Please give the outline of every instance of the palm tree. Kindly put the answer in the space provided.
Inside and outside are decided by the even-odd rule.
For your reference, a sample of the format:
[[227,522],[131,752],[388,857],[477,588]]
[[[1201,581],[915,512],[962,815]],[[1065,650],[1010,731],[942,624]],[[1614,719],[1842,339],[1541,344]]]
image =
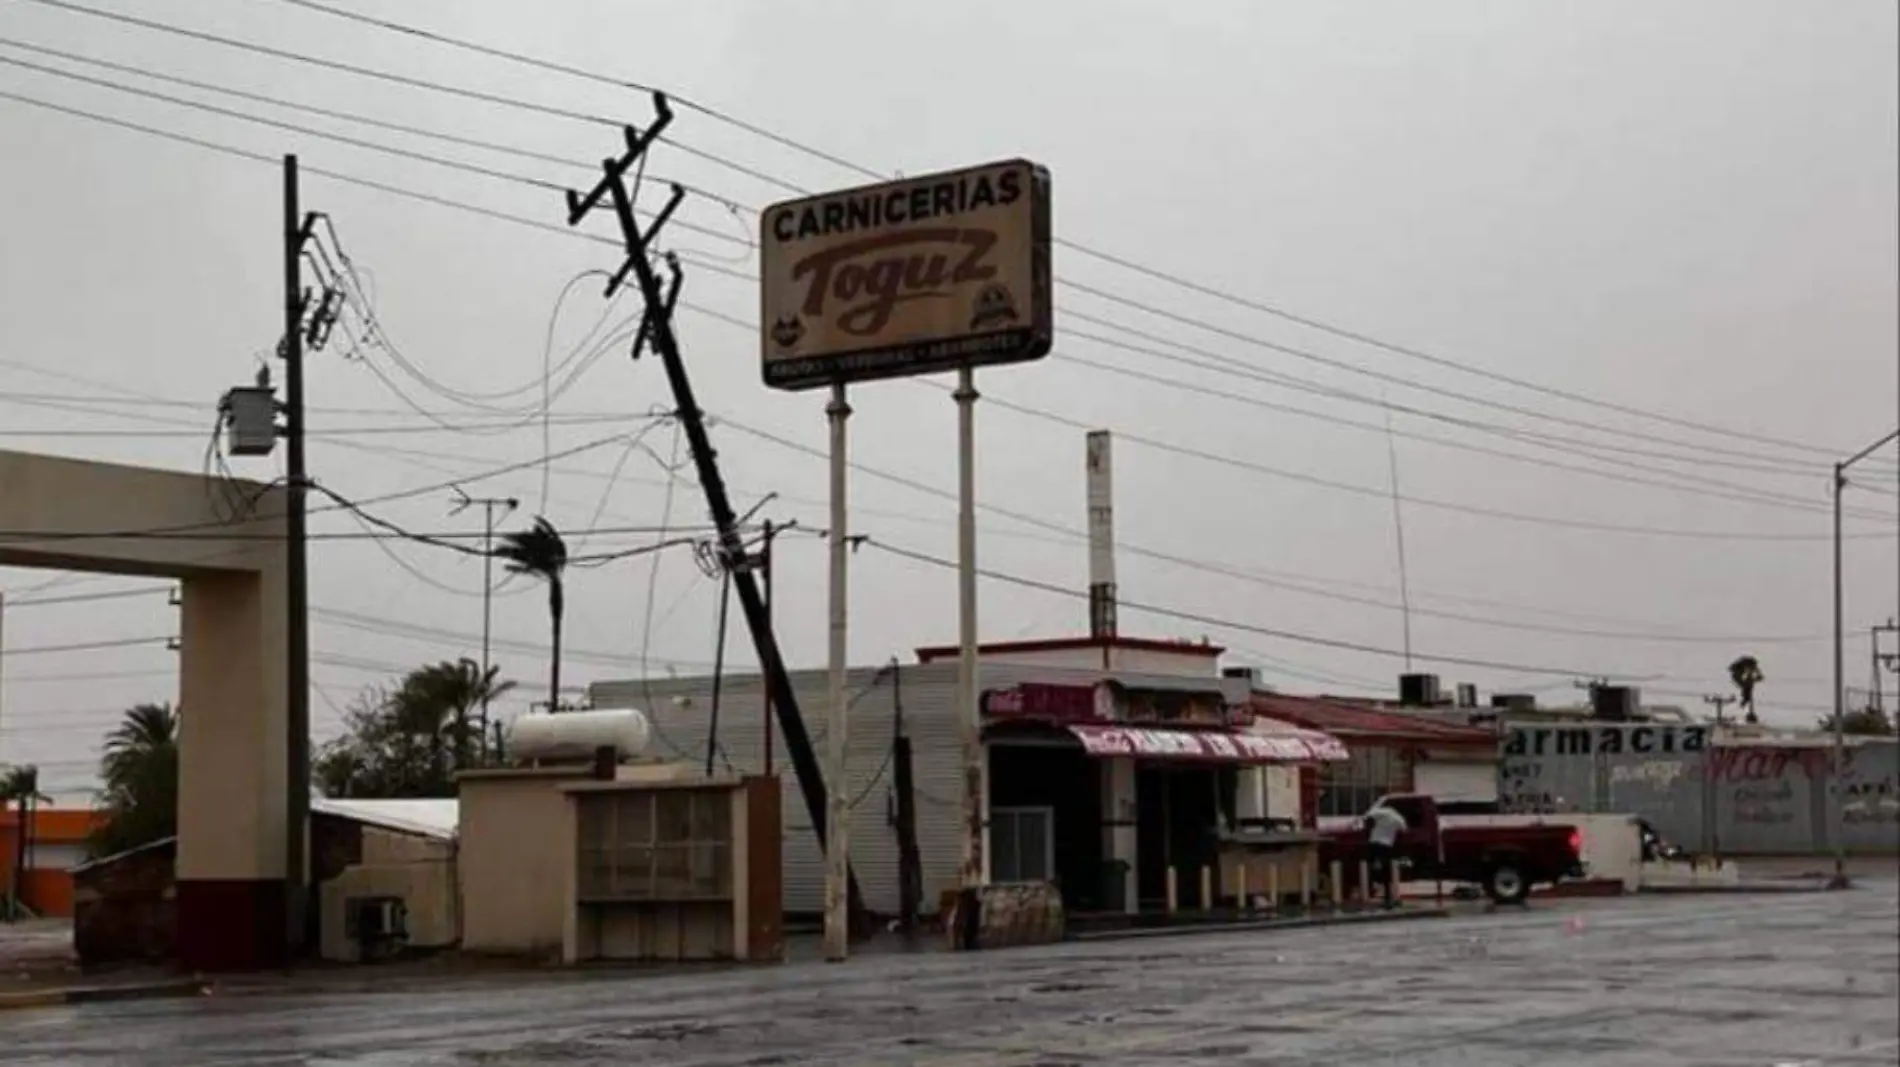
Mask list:
[[400,733],[425,740],[429,753],[430,791],[449,792],[448,757],[451,747],[456,770],[472,766],[475,734],[469,723],[471,712],[514,688],[514,682],[498,681],[499,666],[492,666],[485,671],[472,659],[464,658],[421,667],[409,674],[390,702],[390,709]]
[[170,704],[146,704],[130,707],[118,725],[107,735],[100,767],[106,821],[92,841],[95,855],[111,854],[159,840],[176,832],[179,714]]
[[1755,687],[1766,678],[1757,659],[1754,655],[1743,655],[1734,660],[1728,667],[1729,676],[1738,693],[1738,702],[1745,715],[1745,721],[1751,723],[1759,721],[1755,711],[1754,695]]
[[9,886],[8,917],[17,919],[23,914],[22,892],[33,826],[33,813],[40,800],[51,800],[39,791],[38,768],[30,763],[13,767],[0,776],[0,811],[9,803],[14,805],[18,814],[18,828],[12,878]]
[[507,572],[538,578],[548,584],[552,647],[549,689],[549,706],[551,711],[559,706],[562,626],[565,605],[564,590],[564,572],[568,562],[567,546],[556,528],[543,517],[537,516],[530,528],[505,535],[494,554],[504,561]]

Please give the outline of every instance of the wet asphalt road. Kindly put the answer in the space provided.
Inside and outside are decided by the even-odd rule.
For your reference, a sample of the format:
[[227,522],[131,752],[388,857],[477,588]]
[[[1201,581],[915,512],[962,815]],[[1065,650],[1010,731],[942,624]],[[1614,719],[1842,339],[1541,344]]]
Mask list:
[[1508,1065],[1891,1065],[1900,1063],[1900,885],[1888,879],[1851,893],[1576,902],[1517,913],[1331,929],[1190,936],[988,953],[866,956],[846,965],[802,963],[766,970],[659,976],[492,980],[429,992],[220,996],[191,1000],[89,1005],[0,1015],[0,1065],[349,1065],[749,1065],[926,1065],[1272,1064],[1497,1067]]

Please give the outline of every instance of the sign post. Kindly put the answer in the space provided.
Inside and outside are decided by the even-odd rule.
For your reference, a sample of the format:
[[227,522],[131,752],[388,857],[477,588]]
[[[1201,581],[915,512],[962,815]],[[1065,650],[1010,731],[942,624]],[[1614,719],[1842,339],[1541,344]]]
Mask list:
[[828,791],[826,872],[824,886],[824,942],[827,961],[839,962],[847,958],[849,935],[847,900],[849,813],[846,799],[848,709],[845,697],[847,662],[847,520],[847,487],[848,479],[847,422],[851,412],[843,382],[834,383],[826,410],[830,429],[830,456],[828,696],[827,706]]
[[954,395],[958,410],[959,513],[958,518],[958,593],[959,649],[956,698],[962,765],[961,815],[964,829],[959,874],[960,887],[968,891],[984,884],[986,846],[984,831],[985,763],[981,740],[981,721],[978,703],[978,646],[976,569],[974,408],[977,397],[973,370],[967,363],[959,368],[959,385]]
[[[974,370],[977,366],[1032,361],[1047,354],[1053,341],[1050,181],[1047,170],[1023,159],[1012,160],[775,203],[760,215],[762,378],[769,387],[793,391],[830,385],[832,441],[830,753],[832,757],[831,854],[845,856],[846,813],[838,809],[844,788],[845,516],[844,385],[855,382],[957,370],[959,501],[958,619],[960,648],[957,705],[962,746],[964,835],[960,881],[966,890],[981,884],[983,876],[984,767],[978,700],[975,492]],[[831,914],[839,862],[827,863],[827,956],[842,958],[842,941],[833,955]]]

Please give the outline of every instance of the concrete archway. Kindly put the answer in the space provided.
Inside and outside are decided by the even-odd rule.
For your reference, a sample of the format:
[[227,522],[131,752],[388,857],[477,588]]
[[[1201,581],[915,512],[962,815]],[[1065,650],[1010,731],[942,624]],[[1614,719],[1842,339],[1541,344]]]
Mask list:
[[181,581],[180,748],[176,912],[178,952],[182,966],[202,971],[280,966],[300,943],[302,835],[290,831],[305,815],[290,791],[291,744],[288,728],[285,493],[263,484],[212,479],[176,472],[0,450],[0,565],[172,578]]

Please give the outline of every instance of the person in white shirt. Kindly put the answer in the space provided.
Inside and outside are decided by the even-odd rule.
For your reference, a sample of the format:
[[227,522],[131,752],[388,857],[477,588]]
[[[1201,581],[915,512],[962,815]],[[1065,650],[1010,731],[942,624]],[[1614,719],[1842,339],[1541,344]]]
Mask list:
[[1374,806],[1367,814],[1364,821],[1367,830],[1370,873],[1387,905],[1394,904],[1392,889],[1392,864],[1399,836],[1408,828],[1407,822],[1399,812],[1383,804]]

